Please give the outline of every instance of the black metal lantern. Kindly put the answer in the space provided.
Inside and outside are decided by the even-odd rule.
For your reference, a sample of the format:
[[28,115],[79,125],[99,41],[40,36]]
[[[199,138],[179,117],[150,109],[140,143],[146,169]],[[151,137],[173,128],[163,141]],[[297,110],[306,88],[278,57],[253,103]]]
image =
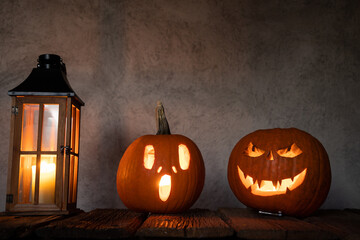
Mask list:
[[6,203],[6,212],[10,214],[67,214],[72,211],[76,210],[79,155],[80,123],[80,110],[84,103],[71,88],[66,76],[66,67],[59,55],[45,54],[39,56],[37,68],[34,68],[28,78],[8,93],[12,98],[12,109],[9,158]]

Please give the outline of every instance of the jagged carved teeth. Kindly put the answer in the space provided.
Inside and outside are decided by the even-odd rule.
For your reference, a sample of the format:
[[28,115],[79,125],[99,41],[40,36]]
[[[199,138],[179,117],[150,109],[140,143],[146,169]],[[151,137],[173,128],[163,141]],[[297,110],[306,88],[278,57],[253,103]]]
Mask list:
[[254,183],[254,178],[248,175],[245,178],[245,175],[238,165],[238,173],[242,184],[248,189],[250,186],[252,194],[262,196],[271,196],[276,195],[285,194],[288,188],[291,192],[293,190],[302,184],[306,175],[307,169],[306,167],[303,171],[292,178],[286,178],[279,181],[263,180],[257,180],[256,179]]

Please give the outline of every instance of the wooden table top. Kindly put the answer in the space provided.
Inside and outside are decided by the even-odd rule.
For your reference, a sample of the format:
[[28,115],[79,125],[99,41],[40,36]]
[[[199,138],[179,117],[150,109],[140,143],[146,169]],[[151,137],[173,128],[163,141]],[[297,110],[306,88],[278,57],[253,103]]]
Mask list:
[[260,214],[251,209],[233,208],[222,208],[215,211],[204,209],[192,209],[180,214],[158,214],[138,213],[123,209],[96,209],[89,212],[81,212],[74,215],[66,216],[0,216],[0,239],[26,238],[61,239],[108,239],[131,238],[137,239],[174,238],[203,238],[208,239],[212,238],[223,239],[250,239],[299,240],[309,239],[320,240],[333,240],[337,239],[360,240],[360,210],[355,209],[335,210],[320,210],[311,216],[303,219],[284,216],[282,217]]

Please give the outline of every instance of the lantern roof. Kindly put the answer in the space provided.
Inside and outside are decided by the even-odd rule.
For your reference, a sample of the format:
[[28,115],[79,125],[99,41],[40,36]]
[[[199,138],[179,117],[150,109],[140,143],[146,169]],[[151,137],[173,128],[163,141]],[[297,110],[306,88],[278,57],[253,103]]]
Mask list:
[[21,84],[14,88],[8,91],[8,95],[13,96],[64,96],[75,97],[82,106],[84,103],[77,95],[70,85],[66,75],[66,69],[65,64],[59,56],[54,54],[44,54],[39,56],[38,61],[37,68],[33,68],[32,72],[30,74]]

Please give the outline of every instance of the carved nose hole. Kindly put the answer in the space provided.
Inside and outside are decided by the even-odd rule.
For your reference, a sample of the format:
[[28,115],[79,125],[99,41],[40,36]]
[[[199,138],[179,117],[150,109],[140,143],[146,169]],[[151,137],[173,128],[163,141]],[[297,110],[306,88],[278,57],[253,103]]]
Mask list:
[[269,160],[274,160],[274,158],[271,150],[269,153],[270,154],[268,154],[266,159]]

